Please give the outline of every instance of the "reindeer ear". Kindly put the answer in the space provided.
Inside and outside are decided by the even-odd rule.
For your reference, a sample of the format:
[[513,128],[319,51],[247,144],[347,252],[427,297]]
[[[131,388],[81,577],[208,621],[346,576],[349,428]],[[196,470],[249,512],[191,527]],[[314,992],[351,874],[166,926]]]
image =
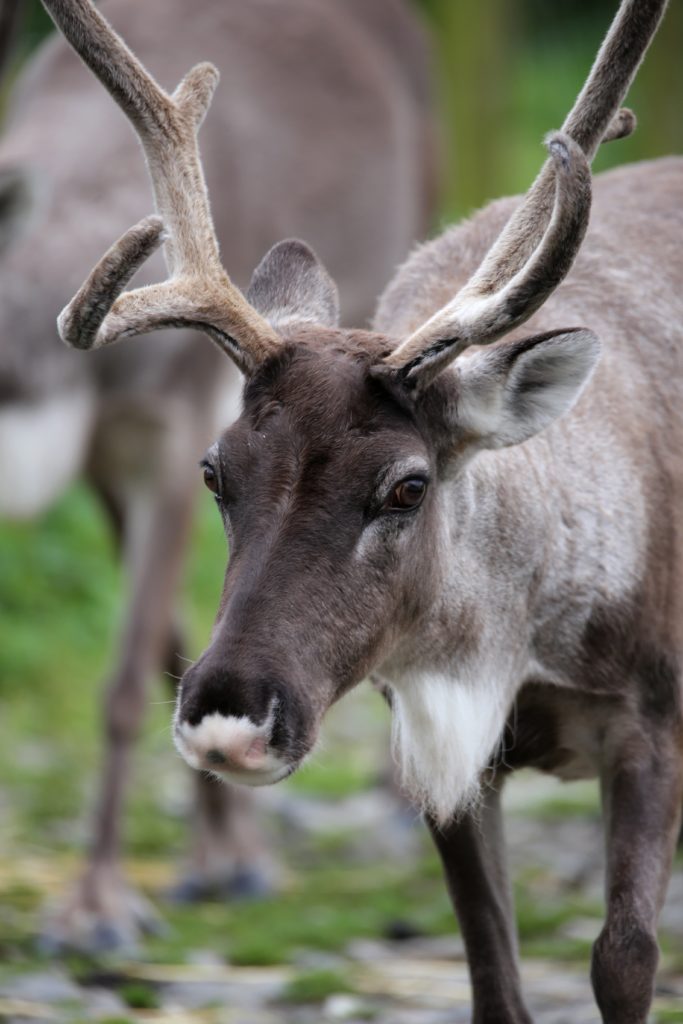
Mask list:
[[0,254],[4,251],[13,240],[21,233],[27,222],[33,198],[33,189],[30,175],[19,167],[0,168]]
[[600,343],[591,330],[573,329],[536,336],[516,342],[471,351],[459,358],[455,365],[458,427],[474,438],[478,448],[497,448],[518,444],[538,433],[571,408],[583,390],[599,357]]
[[310,323],[336,328],[339,321],[339,300],[336,286],[312,249],[303,242],[296,240],[286,240],[275,245],[264,257],[255,270],[247,294],[247,300],[273,327],[280,328],[292,323]]

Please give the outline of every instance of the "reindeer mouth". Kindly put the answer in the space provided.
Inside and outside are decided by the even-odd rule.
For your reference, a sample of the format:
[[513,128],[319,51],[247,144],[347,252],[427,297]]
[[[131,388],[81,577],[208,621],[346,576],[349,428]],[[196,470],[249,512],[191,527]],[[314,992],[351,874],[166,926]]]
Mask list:
[[181,756],[194,769],[209,772],[222,780],[253,786],[271,785],[281,781],[295,770],[299,763],[286,760],[276,752],[271,742],[277,703],[275,699],[264,722],[256,724],[247,716],[224,715],[219,712],[214,712],[203,717],[198,724],[192,725],[186,721],[176,721],[174,729],[174,743]]
[[294,764],[290,765],[285,764],[280,767],[269,769],[245,771],[227,766],[213,765],[204,769],[209,773],[224,782],[250,786],[255,788],[277,784],[283,781],[295,772],[298,766]]

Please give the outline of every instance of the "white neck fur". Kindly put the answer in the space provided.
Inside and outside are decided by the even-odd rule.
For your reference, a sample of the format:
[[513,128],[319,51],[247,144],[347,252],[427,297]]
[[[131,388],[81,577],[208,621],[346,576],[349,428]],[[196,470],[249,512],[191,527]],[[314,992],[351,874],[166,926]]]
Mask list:
[[392,696],[392,749],[400,768],[402,784],[408,795],[441,824],[471,809],[479,798],[481,773],[490,765],[504,728],[509,703],[508,690],[503,680],[491,673],[486,682],[438,673],[423,674],[412,672],[389,684]]

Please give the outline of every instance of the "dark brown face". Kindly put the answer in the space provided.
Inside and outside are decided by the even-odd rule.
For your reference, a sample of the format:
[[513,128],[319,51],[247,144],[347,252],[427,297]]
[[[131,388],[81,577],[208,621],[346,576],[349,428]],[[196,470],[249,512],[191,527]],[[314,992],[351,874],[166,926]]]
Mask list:
[[313,746],[324,710],[368,673],[425,605],[430,575],[424,552],[429,550],[434,467],[428,446],[410,412],[369,374],[370,357],[348,352],[348,336],[329,331],[322,350],[301,343],[289,346],[247,383],[242,416],[207,453],[203,472],[224,522],[230,546],[230,559],[214,634],[209,647],[183,679],[176,720],[176,742],[183,756],[195,767],[209,768],[230,778],[257,784],[273,783],[292,771]]

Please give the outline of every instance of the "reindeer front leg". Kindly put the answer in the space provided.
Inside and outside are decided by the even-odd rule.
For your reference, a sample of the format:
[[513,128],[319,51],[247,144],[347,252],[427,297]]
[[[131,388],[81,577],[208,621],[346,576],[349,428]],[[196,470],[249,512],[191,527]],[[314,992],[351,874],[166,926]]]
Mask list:
[[269,850],[267,840],[259,820],[257,799],[247,788],[223,782],[205,773],[194,771],[194,810],[192,826],[192,843],[188,866],[170,895],[176,902],[185,903],[224,899],[233,900],[262,898],[272,892],[279,875],[279,868]]
[[147,704],[147,682],[166,660],[174,604],[188,538],[196,478],[196,452],[202,450],[203,434],[193,432],[191,423],[170,423],[165,414],[131,408],[105,424],[93,447],[93,482],[105,497],[121,547],[128,578],[128,598],[117,660],[106,692],[104,704],[104,763],[96,800],[91,843],[85,867],[68,899],[49,918],[43,935],[46,949],[75,948],[96,952],[119,946],[133,946],[140,932],[156,922],[151,906],[126,883],[121,866],[122,828],[125,795],[129,780],[132,750],[140,731]]
[[487,788],[480,808],[442,829],[432,821],[427,821],[443,863],[449,890],[465,941],[473,993],[473,1024],[532,1024],[523,1000],[517,963],[517,942],[512,899],[506,870],[499,788]]
[[[658,962],[657,921],[665,895],[679,828],[683,795],[683,739],[681,727],[676,730],[672,721],[658,729],[650,728],[621,742],[618,750],[606,759],[601,779],[607,838],[606,922],[593,950],[592,981],[597,1001],[605,1024],[645,1024],[653,996],[655,974]],[[672,708],[673,720],[677,712]]]

